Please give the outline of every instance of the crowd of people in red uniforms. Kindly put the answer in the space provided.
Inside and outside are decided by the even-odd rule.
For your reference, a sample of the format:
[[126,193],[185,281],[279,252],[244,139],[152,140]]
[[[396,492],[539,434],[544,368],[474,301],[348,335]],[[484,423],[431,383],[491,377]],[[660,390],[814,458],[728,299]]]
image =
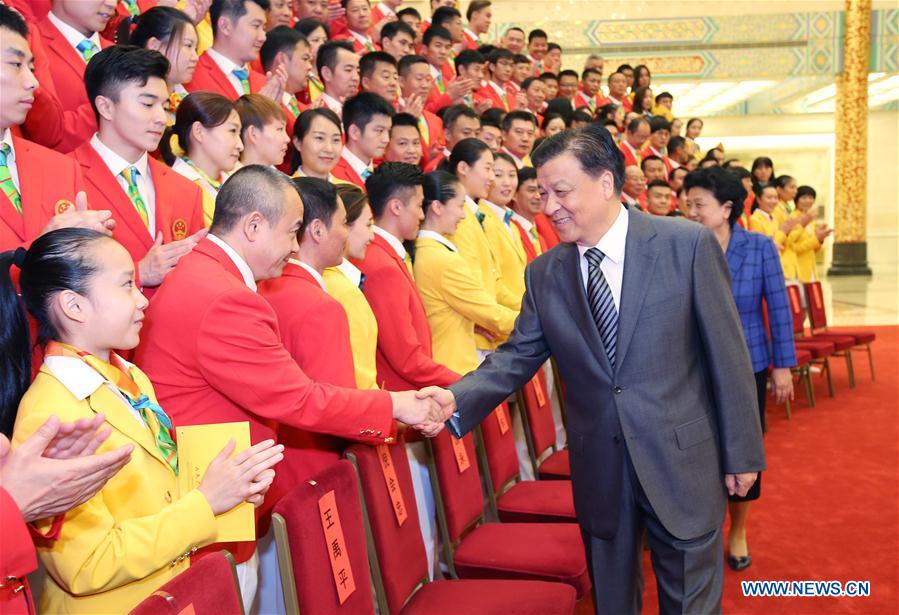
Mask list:
[[[1,48],[0,251],[12,251],[12,282],[34,241],[64,229],[90,229],[121,243],[134,265],[134,285],[150,300],[140,345],[124,354],[148,373],[160,405],[176,425],[249,420],[253,444],[278,440],[287,447],[260,517],[293,485],[337,460],[348,439],[376,444],[395,440],[398,420],[431,436],[446,418],[419,390],[454,383],[462,370],[435,360],[431,314],[419,295],[407,243],[415,240],[423,221],[421,173],[447,171],[458,179],[482,228],[491,206],[522,252],[522,267],[560,242],[549,219],[540,212],[541,198],[529,156],[543,138],[594,122],[615,136],[625,161],[624,206],[664,217],[685,214],[684,177],[691,169],[725,163],[721,147],[699,156],[700,119],[675,119],[671,94],[653,94],[648,67],[622,65],[608,75],[603,58],[592,54],[581,71],[563,69],[563,49],[539,29],[509,28],[493,41],[491,0],[470,0],[463,15],[455,0],[432,0],[428,19],[399,0],[4,0],[0,5]],[[0,601],[4,613],[33,610],[23,578],[36,567],[32,539],[42,546],[58,538],[64,513],[94,495],[130,458],[122,449],[91,455],[105,439],[102,419],[60,423],[54,418],[11,453],[6,438],[0,440],[0,463],[19,469],[26,454],[54,458],[30,475],[53,486],[78,473],[53,504],[22,506],[5,466],[0,496],[3,531]],[[491,300],[513,311],[521,307],[502,297],[519,271],[504,270],[500,248],[466,243],[461,226],[453,240],[479,277],[499,285]],[[246,218],[246,204],[266,199],[289,202],[291,216],[262,203]],[[482,351],[504,334],[473,325]],[[252,560],[255,544],[229,545],[239,563]],[[3,433],[12,437],[16,409],[3,407]],[[56,518],[48,532],[24,523]],[[493,179],[503,170],[511,179],[509,186]],[[31,359],[36,374],[43,356],[38,350]],[[490,262],[477,261],[483,247]]]

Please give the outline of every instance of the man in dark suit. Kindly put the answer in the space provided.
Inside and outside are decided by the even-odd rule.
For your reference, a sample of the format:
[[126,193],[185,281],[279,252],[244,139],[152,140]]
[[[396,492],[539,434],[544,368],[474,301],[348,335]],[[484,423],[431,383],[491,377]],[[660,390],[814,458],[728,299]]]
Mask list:
[[457,437],[473,429],[494,407],[527,382],[551,354],[556,359],[567,388],[568,437],[575,504],[593,577],[598,613],[639,613],[642,595],[641,546],[644,527],[648,532],[662,613],[720,612],[723,575],[722,527],[727,493],[746,493],[765,463],[752,368],[731,294],[726,260],[713,235],[698,225],[625,210],[619,201],[624,172],[623,157],[603,126],[592,126],[549,137],[533,155],[545,212],[564,243],[536,259],[525,271],[527,287],[516,328],[509,340],[481,365],[438,397],[447,415],[456,407],[448,425]]

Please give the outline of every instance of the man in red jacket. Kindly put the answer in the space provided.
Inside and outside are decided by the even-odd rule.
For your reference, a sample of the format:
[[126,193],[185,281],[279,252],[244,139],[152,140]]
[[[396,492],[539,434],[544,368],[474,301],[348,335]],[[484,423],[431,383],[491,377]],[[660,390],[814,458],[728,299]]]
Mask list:
[[341,157],[331,173],[335,178],[352,183],[364,190],[366,180],[374,170],[373,161],[382,158],[389,142],[391,123],[394,112],[393,107],[381,96],[368,92],[363,92],[345,101],[342,120],[346,137],[346,144],[341,153]]
[[268,78],[250,68],[250,63],[257,59],[261,48],[266,39],[265,29],[267,0],[216,0],[210,8],[210,17],[214,38],[213,45],[199,59],[192,80],[184,86],[189,92],[205,90],[216,92],[233,100],[244,94],[261,93],[280,103],[286,80],[286,71],[282,69],[269,74]]
[[[83,183],[79,167],[71,158],[21,138],[15,134],[15,129],[23,123],[34,99],[38,83],[29,67],[33,58],[27,39],[28,31],[23,17],[5,5],[0,4],[0,50],[12,61],[0,63],[0,176],[7,178],[0,191],[0,251],[10,250],[22,245],[26,246],[41,234],[62,227],[81,226],[108,233],[115,227],[109,211],[87,211],[86,196],[82,193]],[[52,169],[53,181],[45,181],[48,169]]]
[[[356,388],[354,366],[347,315],[340,303],[328,295],[322,275],[325,268],[340,265],[348,234],[346,211],[333,184],[317,178],[301,177],[293,180],[303,202],[303,222],[298,232],[299,250],[295,258],[291,258],[280,277],[262,282],[258,290],[272,307],[277,317],[282,342],[299,367],[312,381],[347,388]],[[285,445],[284,460],[279,466],[276,480],[287,480],[287,485],[294,485],[310,478],[340,458],[345,442],[338,438],[282,425],[278,430],[279,442]]]
[[92,208],[110,210],[117,222],[113,237],[127,249],[138,268],[140,285],[145,288],[155,288],[184,255],[205,235],[201,188],[147,154],[157,149],[167,123],[166,107],[168,95],[165,78],[170,64],[160,52],[125,46],[112,46],[94,56],[85,73],[85,85],[99,124],[99,132],[72,153],[83,173],[89,203]]
[[356,263],[366,277],[364,291],[378,322],[379,331],[376,358],[379,385],[388,390],[401,390],[454,382],[460,375],[433,361],[431,333],[426,314],[411,272],[411,258],[403,246],[403,240],[414,240],[423,216],[422,208],[424,175],[419,167],[405,163],[385,162],[376,169],[366,182],[369,200],[376,223],[374,240],[367,250],[364,261]]
[[[437,434],[441,415],[422,392],[406,392],[360,391],[312,381],[284,347],[276,314],[269,303],[257,293],[257,283],[279,277],[292,254],[298,250],[296,235],[301,223],[303,206],[299,193],[288,177],[269,166],[247,165],[231,176],[218,194],[210,234],[184,258],[155,294],[147,313],[142,345],[137,350],[138,361],[153,381],[160,404],[164,404],[175,424],[184,425],[234,422],[249,422],[252,443],[275,437],[279,424],[373,444],[394,441],[394,419],[418,426],[427,433]],[[284,492],[284,481],[275,481],[260,510],[260,535],[265,532],[267,514]],[[255,561],[255,541],[227,545],[239,562]],[[255,573],[252,562],[243,571],[254,589]]]
[[[115,12],[115,2],[111,0],[54,0],[52,10],[38,21],[37,28],[48,61],[47,70],[52,82],[42,83],[42,94],[45,98],[27,118],[26,129],[39,143],[66,153],[72,150],[91,136],[97,128],[89,111],[89,104],[84,85],[85,66],[96,53],[112,44],[99,36]],[[43,124],[61,124],[61,129],[51,135]]]

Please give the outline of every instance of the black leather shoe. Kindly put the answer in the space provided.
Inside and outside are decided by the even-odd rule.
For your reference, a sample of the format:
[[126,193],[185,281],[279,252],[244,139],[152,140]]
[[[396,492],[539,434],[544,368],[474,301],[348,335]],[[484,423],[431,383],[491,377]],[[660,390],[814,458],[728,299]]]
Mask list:
[[747,554],[746,556],[737,557],[729,555],[727,559],[729,567],[735,571],[739,571],[743,570],[747,568],[751,565],[752,561],[751,555]]

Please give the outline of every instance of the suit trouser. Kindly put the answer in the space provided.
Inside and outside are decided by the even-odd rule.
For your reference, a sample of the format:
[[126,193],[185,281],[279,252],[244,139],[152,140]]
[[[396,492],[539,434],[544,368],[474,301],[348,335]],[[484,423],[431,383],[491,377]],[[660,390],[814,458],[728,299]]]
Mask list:
[[606,540],[582,532],[596,599],[596,614],[601,615],[641,613],[644,582],[642,571],[642,539],[644,527],[648,533],[653,568],[657,581],[660,612],[664,614],[685,613],[720,613],[723,587],[723,545],[720,527],[704,535],[687,540],[678,539],[664,529],[639,483],[628,454],[624,454],[621,506],[618,530],[613,538]]

